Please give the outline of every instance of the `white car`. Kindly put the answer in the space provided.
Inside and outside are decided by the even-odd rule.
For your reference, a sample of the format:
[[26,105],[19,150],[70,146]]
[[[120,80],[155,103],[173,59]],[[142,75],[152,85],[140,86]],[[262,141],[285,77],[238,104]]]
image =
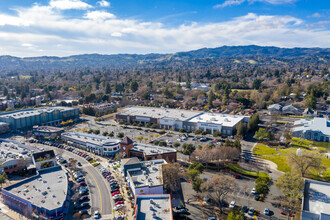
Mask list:
[[230,206],[229,204],[229,208],[234,208],[236,206],[236,202],[235,201],[231,201]]
[[99,211],[95,211],[94,214],[94,219],[98,219],[102,216],[100,216],[100,212]]
[[113,208],[116,212],[117,211],[123,208],[125,206],[122,204],[118,205]]
[[251,191],[251,194],[255,194],[256,192],[254,187]]

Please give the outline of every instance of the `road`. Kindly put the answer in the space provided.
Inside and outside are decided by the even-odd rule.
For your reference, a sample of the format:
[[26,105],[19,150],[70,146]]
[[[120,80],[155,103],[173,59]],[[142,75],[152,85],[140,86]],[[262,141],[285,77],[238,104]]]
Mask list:
[[99,171],[83,158],[79,156],[68,151],[64,151],[63,156],[63,157],[67,159],[71,157],[75,159],[81,163],[82,165],[83,170],[87,172],[85,177],[90,191],[89,195],[90,195],[92,206],[91,212],[94,213],[94,211],[99,210],[103,218],[105,219],[111,215],[112,213],[112,202],[110,194],[110,187]]
[[55,150],[56,153],[62,152],[62,155],[67,161],[70,157],[75,159],[82,164],[82,167],[77,166],[82,169],[82,173],[84,173],[87,183],[89,190],[89,195],[91,203],[91,215],[93,215],[96,210],[99,210],[102,216],[102,219],[111,219],[112,213],[112,202],[110,192],[110,187],[106,180],[103,177],[100,172],[87,161],[83,158],[71,152],[64,150],[59,150],[58,148],[46,145],[38,144],[32,144],[38,148],[42,147],[46,150]]

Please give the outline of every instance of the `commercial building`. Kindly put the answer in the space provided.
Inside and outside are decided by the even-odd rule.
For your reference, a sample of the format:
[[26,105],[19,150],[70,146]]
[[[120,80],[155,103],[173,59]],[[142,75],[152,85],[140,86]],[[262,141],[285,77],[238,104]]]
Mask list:
[[168,163],[163,159],[140,162],[137,158],[129,158],[121,160],[121,166],[123,170],[125,176],[126,176],[129,183],[129,186],[134,196],[142,194],[163,194],[164,190],[163,188],[162,171],[162,165]]
[[17,142],[6,140],[0,140],[0,173],[7,172],[5,173],[10,173],[18,171],[25,169],[30,168],[30,171],[26,170],[27,172],[34,173],[35,171],[31,165],[33,164],[32,157],[32,155],[34,152],[33,148],[31,148],[23,144]]
[[64,214],[68,212],[70,196],[69,193],[69,184],[67,172],[56,164],[55,155],[53,151],[46,151],[44,152],[40,152],[33,154],[33,161],[38,170],[36,175],[25,179],[2,189],[1,194],[3,199],[3,203],[15,211],[31,219],[37,217],[40,219],[62,219]]
[[79,111],[77,108],[69,107],[46,107],[48,108],[27,109],[2,113],[0,115],[0,122],[4,122],[9,124],[12,130],[20,130],[29,129],[36,125],[42,125],[59,126],[62,121],[66,121],[70,119],[76,121],[79,117]]
[[136,196],[135,203],[135,220],[155,219],[162,220],[172,220],[173,218],[172,209],[171,196],[168,194],[164,194],[160,195],[140,195]]
[[58,127],[46,126],[33,126],[33,134],[35,138],[42,138],[51,139],[55,139],[59,137],[61,137],[61,135],[64,131],[64,129]]
[[168,162],[176,162],[177,160],[177,151],[174,149],[163,147],[149,145],[141,144],[134,144],[132,148],[129,150],[129,154],[128,157],[136,157],[142,160],[146,161],[158,159],[163,159],[167,161]]
[[241,122],[248,122],[250,116],[233,115],[227,114],[211,113],[192,111],[174,109],[158,108],[154,108],[131,106],[133,107],[126,107],[116,114],[116,121],[123,121],[129,123],[139,123],[152,125],[155,124],[158,128],[178,130],[182,128],[186,130],[190,130],[193,131],[197,129],[201,129],[208,132],[212,133],[217,130],[223,135],[232,135],[235,133],[237,125]]
[[69,206],[69,201],[70,197],[68,193],[68,177],[66,172],[59,166],[57,166],[42,170],[39,170],[37,175],[26,179],[20,182],[4,188],[1,191],[4,205],[5,203],[10,208],[19,213],[31,219],[38,216],[42,219],[61,219],[64,213],[66,213]]
[[8,123],[0,122],[0,134],[2,134],[7,133],[11,131],[10,127]]
[[305,179],[304,194],[302,201],[302,212],[301,219],[304,220],[326,220],[330,219],[330,183],[323,182]]
[[307,119],[302,119],[294,122],[294,126],[292,129],[292,136],[295,137],[303,138],[311,140],[319,141],[324,142],[330,142],[330,121],[329,121],[325,118],[319,118],[317,117],[313,119],[305,118]]
[[62,140],[66,142],[70,145],[77,147],[102,156],[110,156],[120,152],[121,151],[120,144],[120,140],[114,139],[110,139],[107,137],[96,135],[84,133],[76,132],[66,132],[61,134],[61,136]]

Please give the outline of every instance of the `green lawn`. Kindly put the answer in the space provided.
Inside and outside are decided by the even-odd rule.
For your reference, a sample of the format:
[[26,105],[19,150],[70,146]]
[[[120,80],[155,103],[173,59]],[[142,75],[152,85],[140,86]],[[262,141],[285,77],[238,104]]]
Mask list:
[[229,167],[229,168],[234,171],[240,174],[249,176],[257,178],[258,177],[266,177],[270,178],[271,177],[267,174],[263,172],[257,172],[248,170],[241,167],[237,164],[232,164],[227,166]]
[[253,153],[257,155],[270,155],[277,154],[277,153],[276,149],[268,147],[269,146],[261,145],[256,145],[254,148]]
[[[292,138],[292,147],[284,149],[278,149],[278,152],[273,148],[263,145],[257,145],[254,149],[253,153],[259,156],[264,159],[269,160],[277,164],[279,171],[287,172],[291,170],[291,166],[288,163],[288,154],[295,154],[297,149],[300,148],[305,152],[315,154],[319,156],[320,151],[329,151],[330,147],[330,143],[321,142],[317,142],[304,139],[296,138]],[[325,158],[320,156],[322,161],[321,166],[327,168],[323,173],[324,179],[330,182],[330,159]],[[319,175],[320,170],[311,170],[308,177],[318,180],[323,180]]]
[[264,159],[269,160],[277,164],[278,168],[278,170],[285,172],[288,172],[292,169],[291,168],[288,164],[287,160],[287,156],[285,155],[265,155],[261,157]]

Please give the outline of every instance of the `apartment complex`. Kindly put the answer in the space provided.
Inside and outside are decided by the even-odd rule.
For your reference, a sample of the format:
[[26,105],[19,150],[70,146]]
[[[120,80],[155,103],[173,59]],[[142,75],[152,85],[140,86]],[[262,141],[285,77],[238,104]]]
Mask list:
[[58,126],[63,121],[71,119],[75,121],[79,119],[79,111],[77,108],[69,107],[48,107],[46,108],[28,109],[6,112],[0,114],[0,122],[4,122],[9,124],[12,130],[22,130],[29,129],[36,125],[43,125]]
[[121,150],[120,144],[120,140],[114,139],[110,139],[107,137],[96,135],[84,133],[76,132],[66,132],[61,134],[61,136],[62,140],[68,143],[68,144],[102,156],[110,156],[120,152]]
[[248,116],[235,115],[216,113],[212,113],[192,111],[174,109],[158,108],[140,107],[134,106],[123,108],[119,113],[116,114],[116,121],[123,121],[129,123],[139,123],[152,125],[155,124],[160,128],[177,130],[182,129],[189,130],[193,131],[199,129],[206,131],[212,134],[216,131],[220,131],[220,134],[229,136],[234,134],[236,130],[237,125],[241,122],[248,122],[250,117]]

